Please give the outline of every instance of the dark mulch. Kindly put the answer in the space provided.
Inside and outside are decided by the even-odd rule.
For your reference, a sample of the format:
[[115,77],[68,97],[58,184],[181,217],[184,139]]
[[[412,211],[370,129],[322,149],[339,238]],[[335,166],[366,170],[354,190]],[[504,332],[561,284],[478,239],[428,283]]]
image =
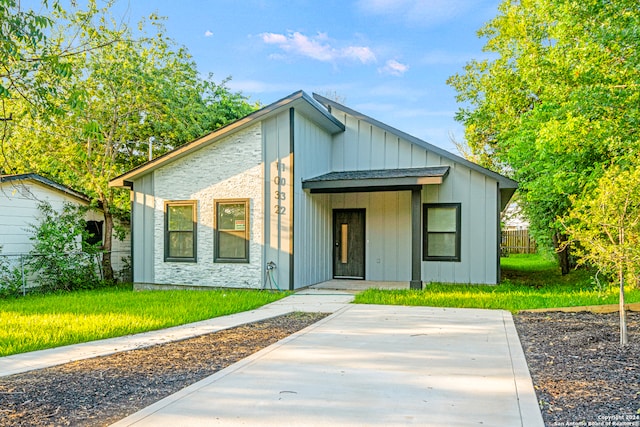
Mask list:
[[628,324],[629,343],[624,349],[619,346],[619,314],[598,314],[582,312],[578,313],[522,313],[514,317],[515,322],[530,370],[545,423],[550,426],[640,426],[640,313],[628,313]]
[[108,425],[192,384],[304,328],[326,316],[319,313],[294,313],[283,316],[181,341],[66,364],[59,366],[0,378],[0,426],[101,426]]

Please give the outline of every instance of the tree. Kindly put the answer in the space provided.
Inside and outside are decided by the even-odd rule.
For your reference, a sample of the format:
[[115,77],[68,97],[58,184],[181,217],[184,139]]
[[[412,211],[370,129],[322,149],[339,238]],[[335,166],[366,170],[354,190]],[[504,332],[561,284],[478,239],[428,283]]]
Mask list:
[[612,168],[605,172],[603,178],[599,180],[598,187],[588,196],[575,200],[569,216],[567,231],[579,243],[578,248],[581,262],[597,266],[603,271],[617,277],[619,282],[620,342],[623,346],[627,344],[627,333],[624,300],[625,278],[627,283],[637,283],[640,271],[640,167],[625,171],[618,168]]
[[[76,43],[75,37],[61,38],[56,39],[49,36],[54,23],[53,16],[40,14],[28,9],[23,9],[20,2],[15,0],[0,0],[0,152],[5,150],[4,143],[11,137],[13,118],[28,114],[45,119],[49,117],[64,114],[66,107],[75,107],[75,101],[81,94],[75,90],[65,92],[61,90],[63,83],[76,71],[69,60],[75,56],[98,47],[91,39],[88,44]],[[87,9],[70,15],[62,9],[58,0],[49,1],[42,0],[41,4],[45,11],[59,15],[64,14],[78,23],[91,20],[98,11],[94,1],[90,1]],[[9,156],[4,153],[5,164],[0,166],[0,170],[10,169]],[[104,44],[114,40],[102,40]],[[72,3],[70,7],[75,8]]]
[[523,207],[538,243],[551,242],[559,253],[563,273],[569,272],[570,262],[566,233],[560,220],[569,213],[573,201],[588,194],[583,190],[593,188],[607,165],[632,163],[640,145],[637,129],[640,122],[640,56],[637,47],[640,42],[640,11],[635,0],[619,0],[614,2],[557,0],[506,0],[500,5],[498,16],[484,26],[478,34],[488,39],[484,48],[493,58],[467,63],[464,73],[451,77],[447,82],[456,89],[458,100],[468,105],[459,111],[457,119],[464,124],[467,143],[485,166],[501,170],[519,181]]
[[82,94],[74,99],[76,107],[51,120],[25,115],[15,124],[18,128],[11,141],[12,163],[20,170],[37,171],[90,195],[104,212],[104,244],[103,271],[107,280],[112,278],[110,251],[114,218],[129,210],[128,194],[107,186],[110,179],[147,160],[150,138],[154,140],[154,151],[157,155],[203,135],[256,109],[242,95],[229,92],[224,83],[216,84],[211,80],[199,78],[195,64],[186,50],[176,45],[165,33],[160,18],[153,16],[139,25],[140,37],[135,38],[131,29],[114,27],[108,9],[102,9],[87,20],[76,19],[61,11],[55,20],[67,24],[54,33],[57,39],[63,39],[71,33],[76,34],[78,45],[101,45],[99,49],[88,50],[69,59],[74,71],[73,75],[60,85],[60,90]]

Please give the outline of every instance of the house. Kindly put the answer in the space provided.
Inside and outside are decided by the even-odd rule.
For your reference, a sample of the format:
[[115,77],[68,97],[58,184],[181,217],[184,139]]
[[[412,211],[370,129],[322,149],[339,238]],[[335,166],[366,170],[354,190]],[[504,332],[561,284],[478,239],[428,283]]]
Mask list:
[[280,289],[297,289],[336,278],[381,281],[405,281],[413,288],[421,288],[424,282],[495,284],[499,281],[500,215],[517,187],[518,183],[319,95],[310,96],[300,90],[229,125],[140,166],[112,180],[110,186],[130,188],[132,204],[133,279],[137,288],[166,286],[263,288],[267,279],[275,281]]
[[[55,211],[61,211],[65,203],[81,206],[88,206],[91,201],[88,196],[34,173],[25,174],[0,175],[0,254],[12,264],[20,263],[20,257],[27,256],[33,247],[31,237],[30,226],[38,224],[40,213],[38,206],[44,202],[49,203]],[[123,241],[114,239],[112,243],[113,254],[112,258],[114,271],[119,272],[125,268],[125,264],[122,259],[130,257],[130,243],[128,238]],[[103,229],[102,211],[96,210],[90,210],[87,214],[87,229],[94,235],[96,240],[92,243],[102,241]]]

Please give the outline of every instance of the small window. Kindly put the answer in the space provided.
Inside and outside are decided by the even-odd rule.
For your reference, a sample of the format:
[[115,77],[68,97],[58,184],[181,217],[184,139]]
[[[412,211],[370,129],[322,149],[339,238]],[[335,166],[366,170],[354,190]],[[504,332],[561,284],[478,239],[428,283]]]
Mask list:
[[196,225],[197,221],[196,212],[196,201],[176,201],[174,202],[165,202],[165,261],[186,262],[196,262]]
[[103,234],[103,221],[95,221],[89,220],[91,221],[86,221],[85,230],[87,233],[83,243],[90,245],[102,244]]
[[216,200],[214,203],[215,233],[214,262],[228,262],[249,263],[249,238],[250,234],[249,213],[249,199],[228,199],[226,200]]
[[424,218],[423,259],[426,261],[460,261],[460,225],[461,221],[460,208],[460,203],[454,204],[425,204],[423,211]]

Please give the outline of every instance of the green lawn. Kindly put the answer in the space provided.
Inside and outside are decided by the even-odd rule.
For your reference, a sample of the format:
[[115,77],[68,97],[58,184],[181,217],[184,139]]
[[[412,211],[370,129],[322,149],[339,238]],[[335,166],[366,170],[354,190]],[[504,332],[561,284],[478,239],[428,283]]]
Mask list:
[[[618,292],[616,286],[599,289],[592,283],[591,272],[584,270],[573,271],[568,275],[562,276],[556,262],[540,255],[514,255],[502,259],[503,280],[501,284],[496,286],[476,285],[429,284],[422,290],[368,290],[356,296],[355,303],[374,304],[473,308],[503,309],[515,312],[527,309],[582,306],[591,305],[614,304],[618,303]],[[640,289],[628,289],[625,294],[627,303],[640,301]]]
[[153,291],[135,292],[128,288],[113,288],[100,290],[44,295],[32,295],[22,298],[0,300],[0,357],[8,355],[148,331],[202,320],[224,315],[250,310],[279,299],[289,294],[250,290],[172,291]]

